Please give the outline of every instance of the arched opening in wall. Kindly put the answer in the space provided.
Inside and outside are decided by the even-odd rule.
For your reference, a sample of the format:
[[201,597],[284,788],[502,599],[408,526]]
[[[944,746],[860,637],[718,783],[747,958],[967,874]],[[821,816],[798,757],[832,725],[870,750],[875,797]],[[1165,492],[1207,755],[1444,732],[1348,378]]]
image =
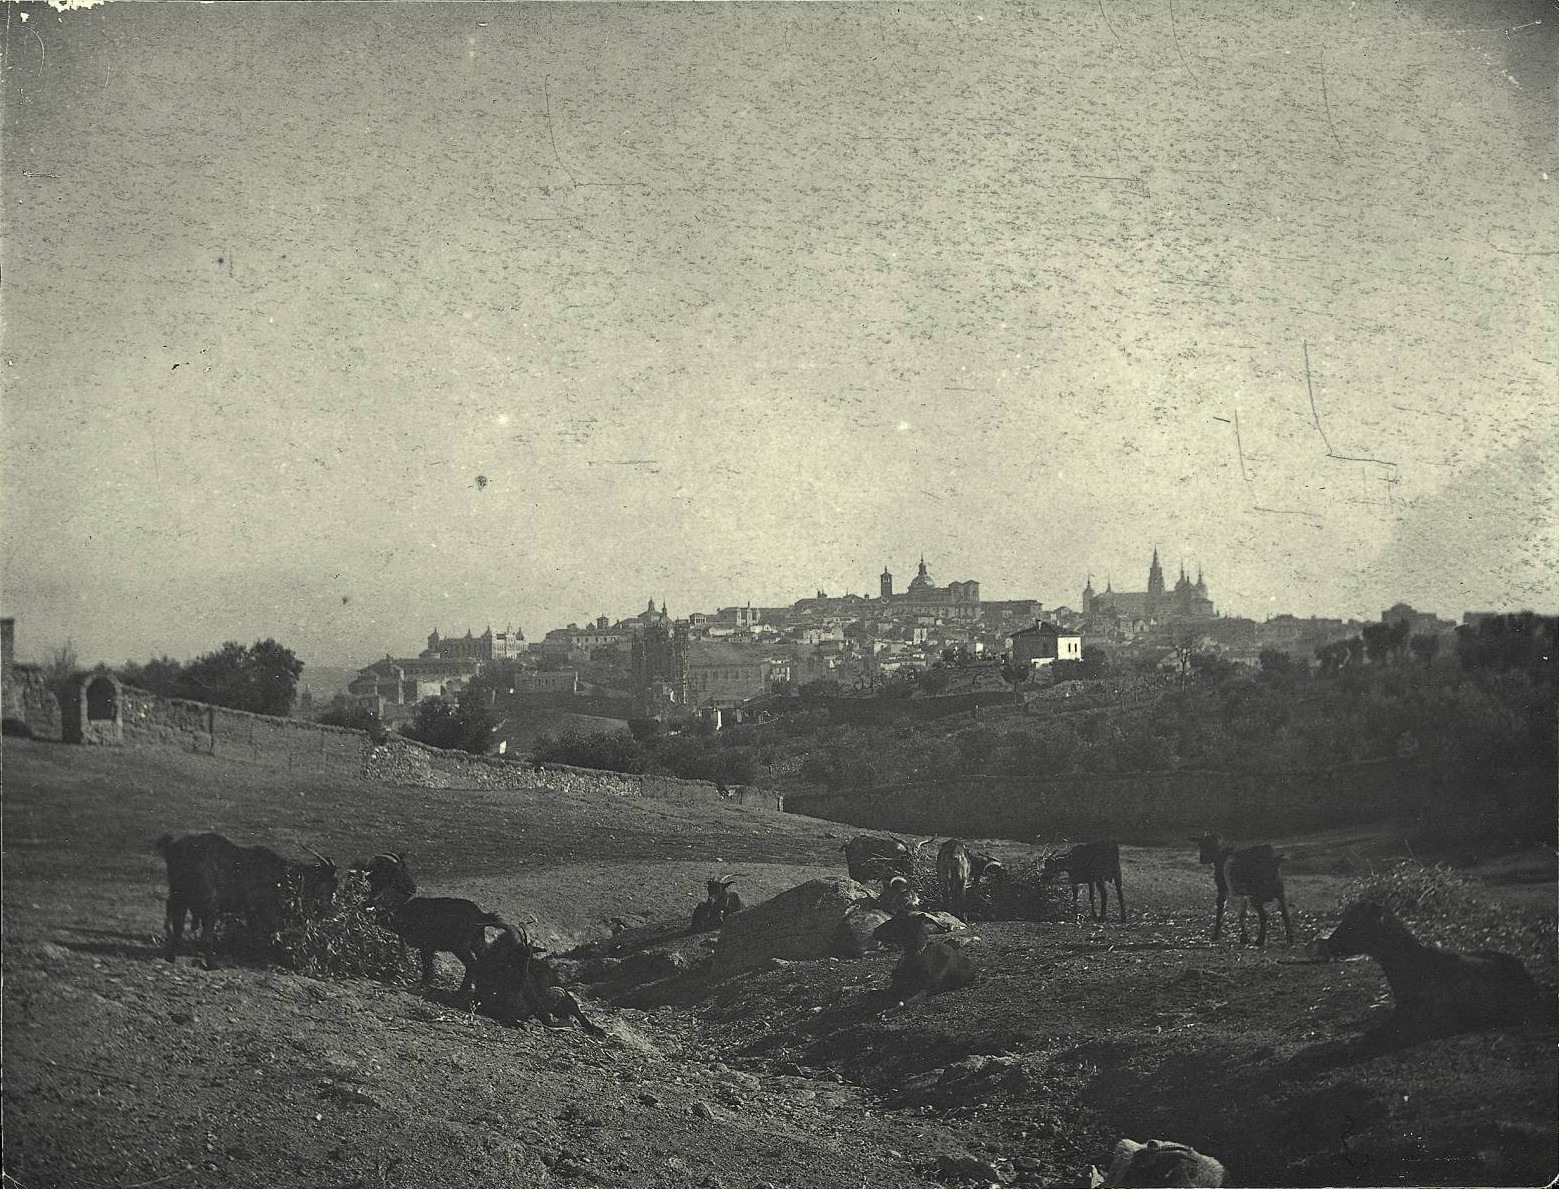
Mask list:
[[117,716],[117,704],[115,683],[110,679],[99,677],[89,681],[85,689],[87,716],[88,721],[113,721]]

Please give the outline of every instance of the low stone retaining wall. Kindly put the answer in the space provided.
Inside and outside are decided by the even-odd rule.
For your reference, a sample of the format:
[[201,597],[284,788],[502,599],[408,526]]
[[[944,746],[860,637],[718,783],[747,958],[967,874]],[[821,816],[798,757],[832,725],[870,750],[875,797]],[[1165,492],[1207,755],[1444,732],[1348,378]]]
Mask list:
[[734,803],[779,811],[783,807],[780,793],[740,787],[723,799],[713,783],[661,776],[625,774],[558,765],[537,767],[529,762],[436,749],[398,735],[376,745],[364,732],[293,719],[253,714],[180,699],[170,699],[130,687],[120,687],[120,707],[124,740],[127,745],[164,746],[282,770],[363,778],[397,786],[437,789],[510,789],[645,797],[685,804]]
[[408,739],[394,738],[382,744],[368,746],[362,757],[362,776],[389,784],[448,789],[470,788],[527,790],[645,797],[690,805],[724,801],[776,810],[783,808],[780,794],[748,787],[735,790],[724,800],[710,782],[684,780],[665,776],[617,773],[562,765],[537,766],[528,762],[436,749]]

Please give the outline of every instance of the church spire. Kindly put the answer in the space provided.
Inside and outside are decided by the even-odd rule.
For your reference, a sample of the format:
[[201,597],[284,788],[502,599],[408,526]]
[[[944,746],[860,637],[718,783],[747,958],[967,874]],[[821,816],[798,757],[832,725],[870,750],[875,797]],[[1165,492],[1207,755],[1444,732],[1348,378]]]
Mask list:
[[1164,579],[1158,551],[1155,547],[1152,558],[1148,580],[1147,591],[1150,601],[1162,596],[1165,591]]

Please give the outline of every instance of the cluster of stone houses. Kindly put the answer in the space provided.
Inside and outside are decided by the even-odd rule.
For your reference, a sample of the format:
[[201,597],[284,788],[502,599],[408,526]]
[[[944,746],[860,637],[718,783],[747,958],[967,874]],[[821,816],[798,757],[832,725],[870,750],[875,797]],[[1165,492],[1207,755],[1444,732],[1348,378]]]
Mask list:
[[[483,667],[499,663],[509,696],[551,698],[603,692],[587,688],[580,675],[604,667],[614,672],[638,715],[660,715],[737,706],[786,684],[828,679],[846,688],[865,688],[905,670],[926,669],[950,651],[1030,670],[1083,657],[1085,650],[1099,647],[1125,652],[1163,650],[1188,638],[1246,664],[1256,664],[1260,649],[1273,646],[1306,658],[1318,647],[1358,632],[1357,622],[1277,616],[1264,622],[1218,615],[1201,572],[1192,581],[1182,565],[1177,583],[1168,587],[1155,550],[1144,591],[1095,590],[1091,578],[1082,592],[1081,607],[1046,610],[1038,600],[983,601],[976,580],[936,584],[923,557],[906,590],[898,591],[887,568],[879,577],[877,596],[816,594],[784,607],[733,606],[675,617],[652,599],[637,615],[554,628],[532,643],[516,628],[452,637],[433,632],[419,658],[385,658],[362,669],[349,696],[390,719],[409,716],[422,698],[455,696]],[[1453,626],[1399,604],[1385,613],[1418,617],[1415,630],[1448,630]]]

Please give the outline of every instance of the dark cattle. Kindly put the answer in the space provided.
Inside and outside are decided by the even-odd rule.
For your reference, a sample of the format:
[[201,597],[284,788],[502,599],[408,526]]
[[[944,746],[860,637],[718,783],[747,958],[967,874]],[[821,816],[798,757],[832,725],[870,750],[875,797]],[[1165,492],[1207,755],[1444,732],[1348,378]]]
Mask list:
[[706,881],[706,899],[695,907],[689,932],[697,933],[716,928],[730,915],[742,911],[744,905],[739,894],[731,890],[729,885],[735,881],[736,876],[727,876]]
[[1144,1143],[1123,1139],[1116,1144],[1107,1173],[1100,1175],[1096,1169],[1090,1169],[1090,1187],[1199,1187],[1203,1189],[1216,1189],[1224,1184],[1225,1169],[1220,1162],[1185,1145],[1165,1140],[1151,1140]]
[[882,881],[896,874],[913,877],[916,861],[922,848],[934,839],[928,838],[912,845],[895,836],[885,837],[861,835],[852,839],[843,846],[850,878],[865,883]]
[[165,957],[172,962],[183,937],[186,914],[201,933],[206,957],[209,962],[217,919],[222,916],[239,916],[260,933],[273,934],[291,921],[319,916],[329,909],[337,887],[336,865],[316,852],[317,864],[292,864],[265,847],[241,847],[213,832],[175,839],[166,833],[155,844],[167,863],[169,891],[166,907],[167,943]]
[[930,995],[961,988],[974,982],[977,976],[972,962],[966,953],[948,942],[931,940],[932,933],[948,933],[948,926],[925,914],[912,911],[901,913],[874,929],[874,940],[902,949],[902,956],[890,975],[890,989],[904,1003],[918,1002]]
[[1419,942],[1399,919],[1382,905],[1368,901],[1355,903],[1346,910],[1336,930],[1322,944],[1332,956],[1366,954],[1381,964],[1393,997],[1398,1022],[1458,1030],[1520,1021],[1537,1011],[1540,996],[1534,981],[1518,957],[1495,951],[1457,952]]
[[1116,890],[1121,922],[1125,922],[1126,916],[1122,886],[1118,844],[1113,841],[1093,841],[1075,846],[1060,854],[1047,858],[1042,865],[1041,882],[1048,883],[1063,871],[1071,884],[1074,912],[1078,902],[1078,887],[1087,884],[1089,892],[1090,918],[1095,916],[1094,905],[1096,888],[1099,899],[1097,919],[1106,920],[1108,913],[1108,883],[1113,882]]
[[472,969],[479,954],[486,948],[486,929],[507,927],[502,918],[463,898],[415,896],[416,886],[404,854],[382,853],[356,868],[366,874],[371,899],[363,906],[381,927],[396,935],[405,947],[419,950],[422,985],[432,983],[434,955],[447,951],[460,961],[465,971],[459,991],[464,992],[472,988]]
[[586,1018],[574,997],[562,987],[556,973],[542,960],[547,951],[533,945],[523,931],[512,926],[505,926],[497,938],[485,945],[474,966],[473,1006],[505,1023],[513,1024],[535,1018],[547,1026],[565,1026],[570,1019],[576,1020],[584,1031],[595,1036],[605,1035],[604,1030]]
[[957,839],[947,839],[939,849],[936,862],[938,874],[950,911],[961,919],[966,919],[968,894],[974,882],[973,864],[970,852],[964,843]]
[[1292,929],[1280,867],[1284,860],[1267,844],[1238,849],[1222,841],[1217,834],[1209,833],[1197,839],[1200,863],[1212,866],[1217,889],[1215,921],[1212,937],[1218,939],[1223,921],[1226,902],[1232,896],[1240,898],[1240,938],[1242,946],[1248,943],[1247,912],[1250,903],[1255,902],[1259,921],[1256,946],[1264,946],[1267,927],[1267,903],[1276,899],[1280,909],[1288,946],[1293,942]]

